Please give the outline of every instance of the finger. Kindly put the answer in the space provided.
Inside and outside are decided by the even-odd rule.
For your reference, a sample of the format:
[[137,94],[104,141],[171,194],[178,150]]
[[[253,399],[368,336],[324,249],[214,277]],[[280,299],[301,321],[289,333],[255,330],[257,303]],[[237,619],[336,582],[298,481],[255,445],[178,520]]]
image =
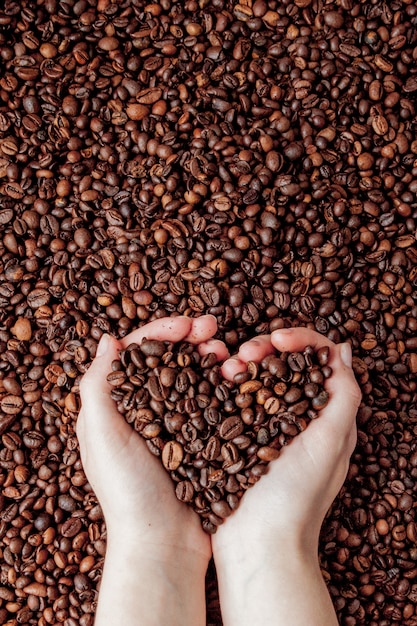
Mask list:
[[271,341],[275,348],[281,351],[303,351],[308,344],[316,350],[327,345],[330,349],[329,358],[329,364],[333,370],[333,374],[326,382],[326,389],[330,392],[332,396],[350,398],[355,408],[355,414],[360,403],[361,393],[353,372],[351,365],[352,361],[350,344],[345,343],[336,345],[326,337],[315,331],[305,328],[293,328],[289,329],[281,329],[273,332],[271,336]]
[[182,341],[190,332],[192,328],[192,319],[184,316],[166,317],[155,320],[138,329],[134,330],[120,341],[124,349],[131,343],[136,343],[140,344],[143,338],[175,342]]
[[271,335],[261,335],[251,339],[240,346],[238,353],[240,360],[245,362],[252,361],[259,362],[266,356],[274,352],[274,347],[271,342]]
[[217,332],[217,321],[215,316],[209,314],[196,318],[191,318],[192,321],[190,333],[184,338],[184,340],[194,344],[196,344],[207,341],[209,339]]
[[280,351],[288,351],[295,352],[304,350],[306,346],[310,345],[316,350],[321,347],[326,346],[332,348],[336,345],[326,337],[317,332],[307,328],[301,327],[296,328],[280,329],[272,332],[270,339],[273,346]]
[[356,426],[355,419],[361,399],[361,393],[351,366],[351,349],[349,344],[335,344],[326,337],[310,329],[304,328],[278,329],[271,334],[271,342],[276,349],[282,351],[303,351],[308,344],[316,350],[324,346],[328,346],[330,350],[329,357],[329,363],[334,373],[325,381],[325,387],[329,394],[329,402],[325,409],[321,411],[319,421],[310,425],[310,437],[316,431],[323,432],[322,428],[326,423],[326,434],[329,440],[333,441],[335,446],[345,446],[349,455],[353,452],[356,440]]
[[226,360],[221,367],[221,371],[224,378],[228,380],[233,380],[238,373],[245,372],[247,368],[246,363],[240,360],[238,356],[234,355]]
[[226,346],[222,341],[215,339],[210,339],[198,345],[198,351],[201,356],[212,353],[216,354],[218,361],[223,361],[229,357],[229,352]]
[[[327,462],[332,463],[332,459],[344,458],[347,462],[353,452],[356,442],[357,433],[356,426],[356,416],[361,397],[360,390],[349,363],[349,344],[333,345],[332,376],[325,381],[325,387],[329,394],[329,401],[326,407],[320,411],[319,417],[313,420],[307,429],[295,442],[295,449],[300,445],[306,450],[312,450],[317,458],[321,458],[323,468]],[[343,471],[347,470],[347,466],[341,466]]]
[[333,347],[332,354],[331,364],[333,371],[332,375],[326,381],[325,385],[326,389],[329,393],[329,402],[323,411],[320,419],[326,419],[330,426],[336,429],[335,435],[344,435],[349,449],[349,455],[352,453],[356,442],[356,416],[361,400],[361,390],[355,378],[351,365],[351,349],[349,344],[345,343]]
[[234,376],[239,373],[246,371],[246,363],[249,361],[261,361],[266,356],[274,352],[274,348],[271,343],[270,339],[270,335],[264,335],[253,338],[240,346],[238,353],[225,361],[222,367],[222,373],[225,378],[229,380],[233,380]]

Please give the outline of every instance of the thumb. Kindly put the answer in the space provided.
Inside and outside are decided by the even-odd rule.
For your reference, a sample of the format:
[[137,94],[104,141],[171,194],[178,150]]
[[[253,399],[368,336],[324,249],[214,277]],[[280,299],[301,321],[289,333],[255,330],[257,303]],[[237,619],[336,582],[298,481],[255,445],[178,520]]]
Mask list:
[[351,365],[351,349],[348,343],[336,345],[331,354],[330,364],[333,369],[333,374],[326,382],[326,388],[330,394],[330,399],[328,404],[324,410],[323,414],[329,427],[333,427],[335,431],[335,439],[340,438],[344,435],[347,450],[352,454],[356,441],[356,419],[357,411],[361,401],[361,390],[355,378]]
[[308,344],[317,349],[324,346],[329,346],[329,364],[333,371],[332,375],[325,381],[325,387],[330,396],[329,402],[325,408],[321,411],[319,420],[313,420],[308,429],[308,437],[311,438],[317,434],[320,438],[325,440],[336,449],[342,447],[352,453],[356,439],[356,426],[355,419],[361,399],[361,392],[352,369],[351,346],[347,343],[335,344],[321,334],[306,328],[293,328],[274,331],[271,336],[272,344],[278,349],[284,351],[296,351],[303,350]]
[[88,414],[88,426],[89,430],[99,429],[101,431],[105,428],[108,422],[112,421],[117,413],[114,402],[110,395],[111,387],[107,380],[107,375],[110,373],[112,361],[118,358],[121,345],[119,341],[107,334],[103,334],[98,345],[96,356],[93,361],[88,370],[84,375],[80,383],[80,394],[82,407],[80,413],[77,425],[77,432],[79,435],[79,428],[84,428],[84,421]]

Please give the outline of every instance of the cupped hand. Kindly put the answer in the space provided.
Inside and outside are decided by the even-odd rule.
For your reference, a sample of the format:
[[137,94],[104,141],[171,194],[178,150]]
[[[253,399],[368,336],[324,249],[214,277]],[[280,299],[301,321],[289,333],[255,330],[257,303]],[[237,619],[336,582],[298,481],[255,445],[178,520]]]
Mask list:
[[268,473],[255,485],[246,492],[238,508],[218,530],[212,541],[214,557],[216,552],[226,548],[229,543],[242,542],[252,538],[256,542],[261,537],[279,537],[284,541],[304,542],[314,548],[317,543],[321,525],[325,515],[339,491],[346,477],[350,457],[356,442],[355,416],[362,396],[351,367],[351,350],[349,344],[336,345],[325,337],[307,328],[276,330],[270,335],[260,336],[242,344],[237,355],[225,361],[222,368],[223,375],[231,381],[235,374],[245,370],[247,361],[260,362],[265,356],[276,351],[302,351],[308,344],[316,349],[325,346],[330,347],[329,364],[334,372],[324,385],[330,396],[329,403],[315,420],[287,446],[283,448],[279,458],[269,464]]
[[171,478],[157,458],[150,453],[142,437],[129,425],[118,411],[110,395],[111,388],[105,377],[111,370],[111,362],[118,357],[118,351],[143,338],[177,342],[184,340],[197,345],[200,353],[214,352],[222,362],[229,354],[223,343],[212,338],[218,328],[214,316],[203,316],[195,320],[183,316],[156,320],[134,331],[120,341],[107,335],[102,337],[95,358],[80,384],[82,406],[77,423],[77,432],[83,466],[87,477],[101,504],[109,534],[139,537],[149,545],[168,546],[199,553],[207,562],[211,554],[209,538],[202,530],[199,518],[191,509],[177,500]]

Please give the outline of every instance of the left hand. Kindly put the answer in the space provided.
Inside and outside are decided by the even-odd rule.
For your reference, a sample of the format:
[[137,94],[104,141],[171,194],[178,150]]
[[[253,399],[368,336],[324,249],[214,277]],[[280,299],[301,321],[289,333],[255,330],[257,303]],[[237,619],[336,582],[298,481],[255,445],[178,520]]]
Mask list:
[[150,453],[143,438],[129,425],[118,411],[110,395],[111,388],[105,377],[111,370],[111,362],[118,357],[118,351],[133,343],[138,343],[144,338],[176,342],[185,340],[197,345],[201,354],[215,352],[220,361],[228,357],[228,350],[222,342],[211,339],[217,329],[216,319],[208,314],[197,319],[185,317],[163,318],[150,323],[131,333],[120,341],[107,335],[101,339],[95,359],[81,381],[80,390],[82,405],[77,424],[77,432],[83,466],[88,479],[100,502],[106,521],[109,537],[140,539],[151,550],[161,546],[200,556],[207,565],[211,552],[210,540],[201,527],[200,519],[192,509],[177,500],[171,478],[157,458]]

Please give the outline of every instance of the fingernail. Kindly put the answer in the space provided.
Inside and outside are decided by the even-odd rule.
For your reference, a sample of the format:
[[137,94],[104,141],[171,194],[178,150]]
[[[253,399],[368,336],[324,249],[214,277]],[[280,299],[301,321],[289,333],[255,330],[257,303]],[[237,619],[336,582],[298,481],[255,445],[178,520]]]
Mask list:
[[352,365],[352,354],[351,345],[347,342],[340,344],[340,353],[341,359],[343,362],[347,367],[351,367]]
[[103,356],[106,353],[109,346],[110,337],[108,334],[104,333],[101,337],[99,343],[97,347],[96,356],[101,357],[99,356]]
[[284,334],[288,335],[293,333],[294,329],[292,328],[283,328],[281,329],[277,329],[272,332],[272,334],[278,333],[280,334]]

